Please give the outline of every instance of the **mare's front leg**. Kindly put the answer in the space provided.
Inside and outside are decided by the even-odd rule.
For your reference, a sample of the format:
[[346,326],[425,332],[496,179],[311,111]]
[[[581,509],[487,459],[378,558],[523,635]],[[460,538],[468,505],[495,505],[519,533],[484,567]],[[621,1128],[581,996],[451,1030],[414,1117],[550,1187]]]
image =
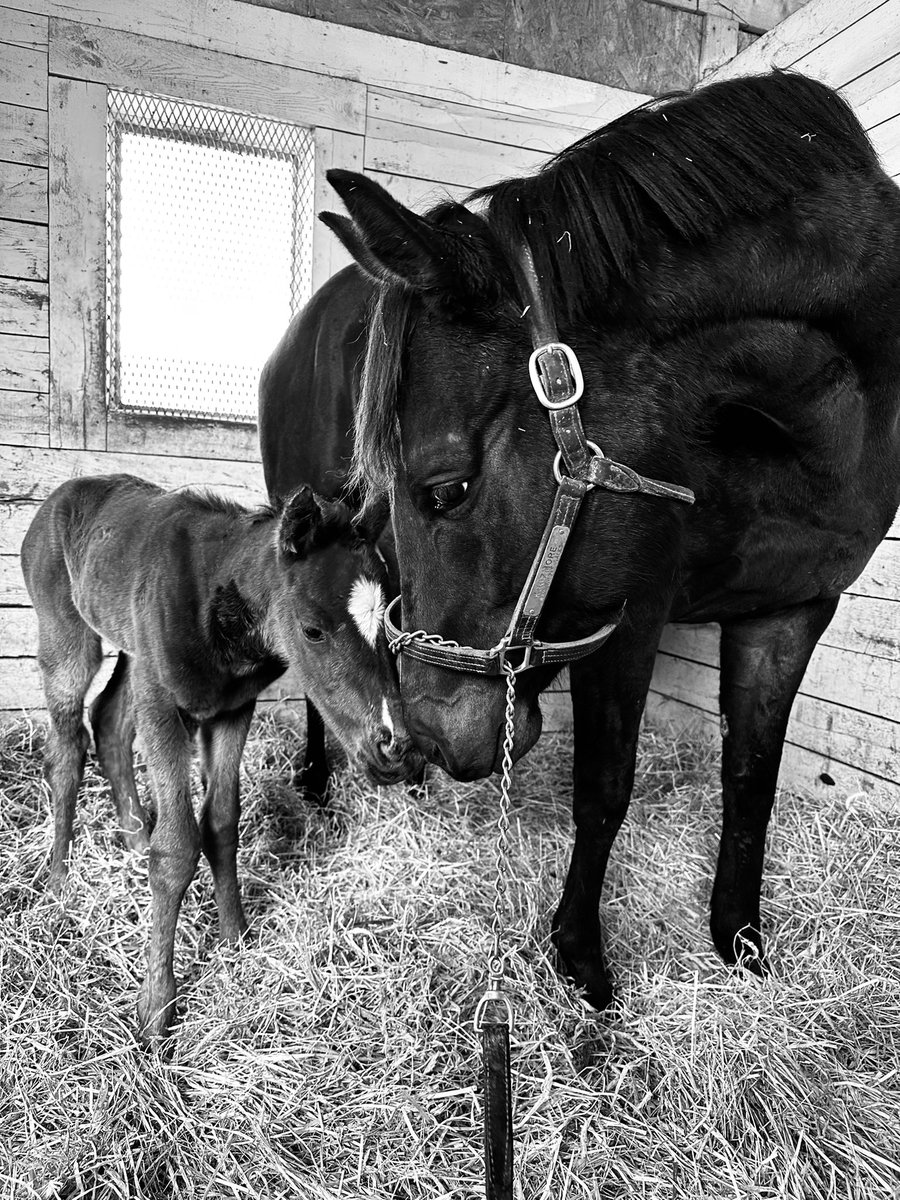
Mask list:
[[307,718],[305,759],[301,774],[294,782],[309,801],[323,807],[326,803],[328,786],[330,779],[330,770],[327,755],[324,720],[314,704],[308,697],[305,702]]
[[723,734],[722,786],[723,790],[723,824],[715,882],[712,897],[710,926],[715,947],[726,962],[739,961],[759,975],[764,971],[759,908],[765,841],[791,707],[814,647],[835,613],[837,598],[816,601],[773,615],[726,624],[722,627],[720,671],[720,700]]
[[173,1019],[176,988],[173,970],[174,940],[178,915],[185,892],[194,875],[200,852],[200,837],[191,802],[190,776],[192,753],[192,731],[187,728],[170,696],[155,684],[140,680],[135,670],[134,687],[135,714],[157,807],[157,819],[150,839],[149,876],[152,900],[152,924],[147,956],[148,969],[140,990],[138,1005],[139,1032],[144,1041],[165,1036]]
[[608,1006],[613,993],[604,962],[599,909],[602,886],[612,845],[626,814],[632,792],[639,729],[664,619],[660,613],[629,610],[621,625],[602,651],[570,666],[574,728],[573,807],[575,842],[561,902],[554,917],[551,937],[557,948],[563,971],[586,989],[585,999],[596,1008]]
[[236,864],[240,808],[239,775],[240,762],[256,703],[251,702],[237,711],[223,714],[201,724],[200,737],[202,764],[206,793],[200,824],[201,847],[212,869],[219,920],[220,941],[236,941],[246,931],[247,925],[242,906]]

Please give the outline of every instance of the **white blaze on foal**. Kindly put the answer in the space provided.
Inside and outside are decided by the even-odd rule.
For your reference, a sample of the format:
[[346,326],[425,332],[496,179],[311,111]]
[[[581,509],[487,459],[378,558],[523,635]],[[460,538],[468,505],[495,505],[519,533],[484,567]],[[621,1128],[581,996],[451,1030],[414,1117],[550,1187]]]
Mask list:
[[380,584],[361,576],[354,584],[351,590],[348,603],[348,610],[365,641],[374,649],[376,645],[378,634],[381,629],[386,605],[384,594]]

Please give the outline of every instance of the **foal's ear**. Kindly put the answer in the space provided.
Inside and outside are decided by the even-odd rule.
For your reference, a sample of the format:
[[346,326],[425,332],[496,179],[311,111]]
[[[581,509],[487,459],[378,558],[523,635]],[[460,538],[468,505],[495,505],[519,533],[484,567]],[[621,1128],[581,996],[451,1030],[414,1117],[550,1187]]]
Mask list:
[[394,199],[383,187],[361,174],[332,168],[326,175],[346,206],[353,220],[325,211],[319,218],[336,234],[356,261],[378,281],[401,281],[415,291],[452,295],[462,293],[473,299],[496,299],[504,272],[497,248],[483,220],[460,205],[448,205],[443,208],[440,223],[414,213]]
[[307,485],[303,485],[286,499],[279,523],[278,542],[281,553],[289,558],[303,558],[316,548],[335,538],[341,530],[348,525],[349,519],[345,506],[339,503],[326,500],[319,496]]

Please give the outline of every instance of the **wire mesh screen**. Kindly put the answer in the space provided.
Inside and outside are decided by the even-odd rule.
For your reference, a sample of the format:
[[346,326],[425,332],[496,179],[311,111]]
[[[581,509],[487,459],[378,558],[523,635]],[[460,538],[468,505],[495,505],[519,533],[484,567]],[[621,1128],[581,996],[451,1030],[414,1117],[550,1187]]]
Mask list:
[[188,418],[196,416],[255,421],[259,372],[294,312],[310,297],[311,277],[314,168],[313,136],[311,130],[271,120],[157,97],[110,90],[108,104],[107,137],[107,385],[109,407]]

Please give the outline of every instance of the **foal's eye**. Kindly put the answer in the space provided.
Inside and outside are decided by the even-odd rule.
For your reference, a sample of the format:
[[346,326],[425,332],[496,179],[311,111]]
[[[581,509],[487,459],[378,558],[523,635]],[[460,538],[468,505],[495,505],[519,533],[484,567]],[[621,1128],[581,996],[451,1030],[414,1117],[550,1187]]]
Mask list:
[[324,640],[324,634],[321,629],[314,627],[302,627],[302,632],[307,641],[315,643]]
[[453,481],[433,487],[430,492],[433,507],[435,511],[445,511],[457,507],[464,499],[469,487],[468,481]]

